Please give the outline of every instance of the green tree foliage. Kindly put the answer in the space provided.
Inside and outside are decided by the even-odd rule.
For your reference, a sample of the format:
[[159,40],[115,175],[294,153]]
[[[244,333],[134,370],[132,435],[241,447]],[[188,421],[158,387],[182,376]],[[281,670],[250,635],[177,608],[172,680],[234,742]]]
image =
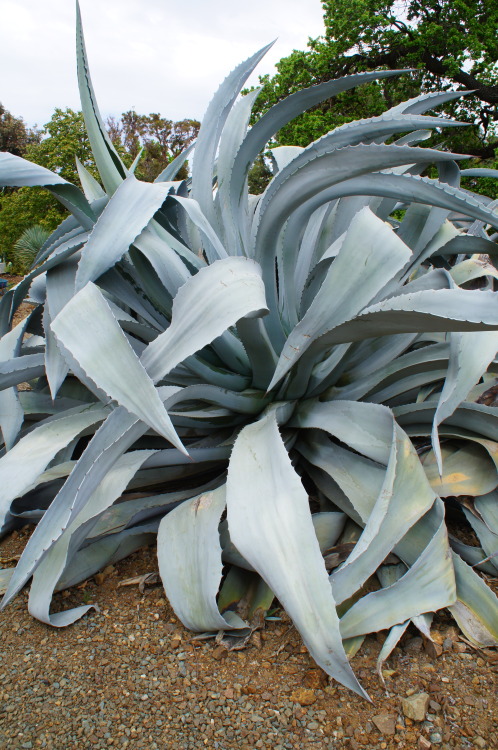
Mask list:
[[[121,119],[109,118],[107,122],[107,126],[110,137],[122,156],[127,154],[129,163],[144,149],[135,173],[138,178],[144,181],[153,181],[169,162],[183,151],[196,138],[200,125],[197,120],[187,119],[176,122],[167,119],[156,113],[143,115],[131,110],[122,114]],[[182,179],[188,175],[187,167],[183,167],[177,178]]]
[[13,261],[13,246],[22,233],[31,226],[39,224],[49,230],[53,230],[67,214],[49,192],[42,188],[21,188],[10,193],[0,194],[0,256],[8,262]]
[[96,176],[97,174],[86,131],[82,112],[76,112],[68,108],[64,110],[57,108],[49,121],[44,127],[44,137],[39,144],[28,148],[24,154],[25,158],[58,173],[62,178],[79,185],[79,180],[76,165],[77,156],[83,165]]
[[[76,164],[76,156],[93,175],[98,177],[85,128],[83,114],[69,109],[57,109],[42,131],[29,131],[21,118],[15,118],[0,105],[0,150],[8,151],[54,171],[70,182],[80,185]],[[143,181],[152,181],[170,161],[195,139],[199,128],[198,121],[188,119],[178,122],[165,119],[159,114],[141,115],[129,110],[118,119],[110,118],[107,123],[110,136],[128,167],[143,148],[143,153],[136,171],[136,176]],[[0,255],[8,261],[14,261],[13,247],[16,241],[25,230],[34,225],[39,225],[48,230],[54,230],[67,213],[54,197],[43,188],[17,189],[8,188],[0,192]],[[185,167],[179,178],[188,176]]]
[[272,173],[268,163],[263,154],[259,154],[248,174],[248,185],[249,193],[253,195],[259,195],[265,190],[271,179]]
[[[20,154],[14,150],[10,151],[57,173],[67,180],[79,184],[75,160],[76,156],[91,171],[96,171],[86,135],[82,113],[68,109],[64,110],[57,108],[52,117],[41,132],[43,138],[33,139],[24,145]],[[47,191],[42,188],[29,189],[21,188],[17,190],[5,190],[0,193],[0,253],[8,262],[14,259],[13,246],[24,231],[30,227],[37,224],[50,231],[56,228],[67,213],[55,198]]]
[[[276,141],[276,145],[293,145],[306,146],[330,130],[353,120],[379,115],[388,108],[415,95],[420,90],[410,76],[401,76],[392,82],[381,81],[368,83],[323,102],[292,121],[279,131]],[[334,74],[333,67],[335,56],[328,45],[322,40],[310,40],[308,50],[294,52],[277,63],[277,73],[273,78],[267,75],[259,78],[263,88],[256,102],[256,110],[260,115],[290,93],[339,76]]]
[[306,145],[330,129],[355,118],[372,116],[421,91],[462,88],[476,91],[444,109],[447,113],[474,126],[444,135],[449,146],[484,159],[493,159],[498,142],[497,124],[498,116],[498,40],[496,36],[498,21],[498,6],[494,0],[405,0],[323,0],[325,34],[321,38],[310,40],[306,51],[295,51],[278,63],[276,76],[262,78],[263,90],[256,104],[261,113],[289,93],[305,86],[357,72],[382,68],[416,68],[412,74],[361,87],[353,92],[347,92],[307,113],[281,131],[278,139],[281,144]]

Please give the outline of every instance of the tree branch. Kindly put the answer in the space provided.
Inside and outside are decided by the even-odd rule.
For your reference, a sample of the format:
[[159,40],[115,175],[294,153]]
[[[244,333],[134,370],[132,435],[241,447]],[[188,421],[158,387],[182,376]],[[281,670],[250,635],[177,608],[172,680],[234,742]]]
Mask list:
[[[446,78],[468,89],[475,90],[475,95],[484,102],[493,105],[498,105],[498,87],[482,83],[475,77],[463,70],[450,74],[441,60],[427,52],[420,56],[427,72],[440,77]],[[402,45],[374,55],[356,54],[342,59],[347,61],[340,66],[340,75],[346,75],[360,69],[372,69],[385,66],[389,68],[403,67],[406,63],[409,56],[413,54],[413,50]]]

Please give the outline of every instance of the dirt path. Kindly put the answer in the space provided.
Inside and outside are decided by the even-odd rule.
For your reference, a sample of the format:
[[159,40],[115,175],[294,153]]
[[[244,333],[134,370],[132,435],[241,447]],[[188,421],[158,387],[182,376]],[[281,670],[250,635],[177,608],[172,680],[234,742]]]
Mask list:
[[[23,592],[0,616],[0,636],[3,646],[0,658],[0,748],[51,748],[65,750],[89,748],[172,749],[267,750],[363,748],[374,750],[388,748],[498,748],[497,653],[492,650],[476,651],[460,640],[450,619],[443,613],[435,622],[435,633],[444,650],[438,658],[428,653],[415,632],[408,633],[385,666],[386,690],[382,686],[374,669],[382,638],[369,637],[352,665],[373,700],[372,706],[326,678],[310,658],[284,613],[280,622],[270,622],[245,650],[228,652],[211,641],[195,641],[174,616],[160,585],[147,587],[142,595],[136,586],[118,587],[120,581],[157,569],[155,550],[144,548],[97,579],[55,596],[54,610],[94,602],[100,607],[69,628],[57,630],[33,620],[27,611],[27,592]],[[424,722],[411,721],[403,714],[401,698],[427,692],[430,701]],[[13,534],[0,544],[0,558],[5,561],[21,553],[29,531]]]

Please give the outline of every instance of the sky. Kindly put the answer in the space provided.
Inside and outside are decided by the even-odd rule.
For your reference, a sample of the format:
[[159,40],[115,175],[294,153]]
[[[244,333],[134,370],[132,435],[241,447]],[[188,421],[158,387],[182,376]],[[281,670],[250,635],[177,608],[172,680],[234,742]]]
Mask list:
[[[315,38],[324,32],[321,0],[256,0],[240,3],[227,0],[80,0],[87,51],[95,93],[103,118],[133,109],[140,113],[158,112],[169,119],[180,120],[187,117],[201,119],[212,96],[223,79],[236,65],[273,40],[278,39],[248,82],[257,85],[258,75],[275,72],[274,64],[295,49],[305,49],[309,37]],[[41,126],[48,121],[56,107],[80,109],[76,73],[75,50],[75,2],[71,0],[0,0],[2,22],[0,28],[0,101],[14,116],[22,116],[27,124]]]

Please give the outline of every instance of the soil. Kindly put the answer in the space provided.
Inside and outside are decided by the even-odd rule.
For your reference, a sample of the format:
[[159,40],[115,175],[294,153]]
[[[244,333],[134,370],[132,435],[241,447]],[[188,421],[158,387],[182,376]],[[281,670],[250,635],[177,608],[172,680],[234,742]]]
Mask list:
[[[34,309],[34,305],[23,301],[17,310],[14,315],[13,322],[13,326],[17,325],[20,322]],[[0,278],[7,281],[8,284],[7,289],[21,281],[23,277],[6,273],[0,275]],[[0,294],[6,290],[4,289],[0,290]]]
[[[13,327],[17,325],[28,316],[35,306],[33,304],[26,302],[22,302],[14,314],[12,326]],[[8,282],[8,288],[20,282],[24,278],[21,276],[17,276],[10,274],[1,274],[0,277]],[[29,390],[30,388],[29,384],[25,382],[18,384],[18,390]],[[0,293],[5,292],[4,288]]]
[[[154,547],[142,549],[83,584],[54,596],[53,611],[94,602],[98,607],[69,628],[55,629],[33,619],[27,611],[27,591],[21,593],[0,616],[0,637],[4,647],[0,659],[0,747],[5,748],[157,748],[224,750],[289,749],[332,750],[337,748],[383,750],[389,748],[498,748],[497,651],[472,648],[461,636],[447,613],[438,613],[433,626],[438,653],[413,630],[407,633],[384,667],[385,689],[376,672],[376,660],[385,634],[369,636],[351,664],[372,700],[372,705],[330,679],[313,662],[285,613],[278,609],[279,620],[267,622],[264,630],[256,631],[246,649],[228,651],[214,640],[196,640],[195,635],[184,629],[175,616],[159,583],[140,591],[137,584],[122,586],[125,580],[158,570]],[[32,531],[27,527],[8,536],[0,545],[0,565],[14,565]],[[429,702],[423,722],[405,717],[401,699],[426,692]]]
[[[497,650],[474,648],[466,642],[445,610],[436,615],[432,632],[437,645],[422,641],[417,630],[408,631],[383,668],[384,686],[376,672],[376,662],[385,634],[367,637],[351,665],[372,699],[371,705],[326,676],[314,663],[284,611],[278,610],[262,630],[256,631],[245,649],[228,651],[214,640],[197,640],[176,618],[159,583],[143,588],[122,583],[158,569],[155,548],[144,548],[81,585],[55,595],[53,611],[90,603],[97,607],[75,624],[65,629],[52,628],[33,619],[28,613],[26,589],[0,615],[0,639],[4,646],[0,656],[0,747],[17,750],[42,747],[57,750],[96,748],[206,750],[282,750],[389,749],[393,748],[440,749],[498,748]],[[0,542],[0,567],[12,567],[23,550],[32,528],[26,527]],[[426,710],[422,721],[410,719],[402,701],[409,696],[419,697]],[[16,323],[33,307],[24,302]]]

